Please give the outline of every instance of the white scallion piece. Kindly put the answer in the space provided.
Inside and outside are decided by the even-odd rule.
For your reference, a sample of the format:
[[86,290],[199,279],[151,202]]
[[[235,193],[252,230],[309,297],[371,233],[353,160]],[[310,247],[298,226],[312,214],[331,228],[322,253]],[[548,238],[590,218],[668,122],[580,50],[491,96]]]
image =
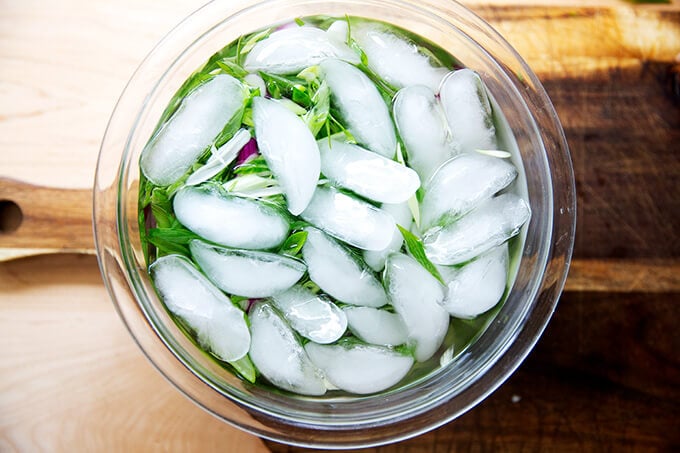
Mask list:
[[167,255],[156,260],[148,269],[160,298],[171,312],[182,319],[196,334],[198,342],[221,360],[229,362],[243,358],[249,350],[251,339],[244,312],[238,308],[185,258],[178,255]]
[[343,61],[328,58],[319,64],[320,74],[330,88],[332,102],[337,108],[348,126],[348,130],[361,145],[388,158],[393,158],[396,152],[397,141],[393,124],[386,104],[373,82],[359,69]]
[[251,138],[249,132],[245,129],[239,129],[231,139],[218,149],[213,152],[213,154],[204,165],[191,174],[184,183],[188,186],[197,185],[208,180],[216,175],[223,170],[235,160],[239,152],[248,142]]
[[209,244],[199,240],[191,240],[190,245],[191,255],[208,277],[221,289],[230,294],[253,298],[259,298],[268,297],[291,288],[302,276],[306,270],[306,265],[296,259],[272,253],[259,251],[231,249]]
[[303,258],[307,265],[310,278],[324,291],[339,301],[355,305],[378,307],[385,305],[388,301],[386,294],[378,278],[363,264],[350,255],[349,251],[335,240],[316,228],[309,227],[305,229],[307,233],[307,239],[302,249]]
[[337,307],[334,303],[313,293],[308,289],[297,285],[272,297],[273,304],[278,308],[294,330],[304,337],[321,344],[331,343],[339,339],[344,333],[347,327],[347,318],[344,312]]
[[141,153],[140,167],[145,176],[153,183],[160,186],[168,186],[181,178],[212,143],[228,122],[243,109],[248,96],[248,89],[235,78],[225,74],[215,76],[192,91],[183,99],[177,110],[152,138]]
[[301,214],[302,218],[332,236],[353,246],[366,250],[384,250],[392,240],[396,227],[394,220],[391,215],[368,203],[340,192],[332,187],[318,186],[307,208]]
[[482,203],[472,211],[456,221],[441,227],[437,226],[425,232],[423,240],[427,256],[433,263],[445,265],[461,264],[501,244],[517,234],[524,223],[528,221],[531,214],[530,209],[526,202],[516,195],[507,193],[490,199]]
[[243,67],[250,72],[262,71],[277,74],[295,74],[308,67],[315,65],[328,58],[336,58],[355,64],[360,63],[359,56],[344,43],[339,41],[319,28],[308,26],[292,27],[273,32],[266,38],[258,42],[246,57]]
[[422,362],[432,357],[444,340],[449,324],[449,315],[440,304],[445,296],[444,288],[433,276],[411,257],[403,254],[395,253],[388,257],[385,268],[385,281],[389,295],[395,310],[401,317],[407,327],[409,342],[415,346],[414,355],[417,361]]
[[173,207],[178,220],[186,227],[198,235],[210,241],[230,247],[259,250],[269,249],[280,245],[285,239],[289,230],[289,224],[284,215],[272,206],[252,200],[240,198],[220,193],[215,188],[197,187],[184,187],[177,192],[173,201]]
[[335,386],[350,393],[361,394],[369,394],[384,390],[398,383],[408,372],[413,364],[413,358],[382,346],[356,344],[322,345],[311,342],[304,346],[307,353],[312,362],[322,370],[328,380]]
[[320,162],[319,151],[314,137],[302,119],[280,104],[275,101],[256,96],[253,100],[253,118],[256,138],[260,152],[285,193],[288,209],[293,215],[298,215],[307,207],[316,187],[320,171]]
[[267,303],[260,302],[248,313],[251,325],[251,344],[249,354],[253,363],[264,377],[277,387],[304,395],[323,395],[326,391],[323,375],[309,359],[304,349],[297,339],[293,331],[274,309]]

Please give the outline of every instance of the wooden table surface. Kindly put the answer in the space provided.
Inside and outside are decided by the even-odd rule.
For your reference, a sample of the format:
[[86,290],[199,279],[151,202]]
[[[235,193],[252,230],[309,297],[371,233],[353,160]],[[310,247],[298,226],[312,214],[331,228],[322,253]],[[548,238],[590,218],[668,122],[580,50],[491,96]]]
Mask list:
[[[579,202],[576,246],[571,274],[553,319],[530,357],[503,386],[471,412],[432,432],[398,444],[365,450],[371,452],[542,451],[680,451],[680,336],[677,316],[680,300],[680,4],[640,5],[620,1],[481,0],[466,3],[493,24],[525,58],[543,82],[561,118],[572,151]],[[106,293],[93,255],[61,253],[27,257],[0,263],[0,451],[168,451],[299,452],[304,450],[262,441],[219,422],[179,395],[149,364],[126,331]],[[157,40],[200,3],[184,1],[106,0],[0,0],[0,258],[20,254],[27,249],[68,248],[75,252],[93,248],[88,223],[91,184],[100,140],[110,113],[128,77]],[[52,188],[69,188],[72,205],[63,210],[64,225],[43,223],[31,208],[49,209],[59,195]],[[12,216],[3,200],[15,200],[24,211],[24,223],[11,233]],[[47,188],[26,190],[1,178],[11,178]]]

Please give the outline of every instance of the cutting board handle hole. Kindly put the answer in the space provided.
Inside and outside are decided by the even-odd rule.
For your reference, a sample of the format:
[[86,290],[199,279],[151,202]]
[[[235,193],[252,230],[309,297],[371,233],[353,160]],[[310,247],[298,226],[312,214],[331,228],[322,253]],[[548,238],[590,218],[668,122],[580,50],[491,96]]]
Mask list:
[[11,233],[18,229],[23,220],[23,214],[21,209],[18,204],[10,200],[0,200],[0,234],[6,234]]

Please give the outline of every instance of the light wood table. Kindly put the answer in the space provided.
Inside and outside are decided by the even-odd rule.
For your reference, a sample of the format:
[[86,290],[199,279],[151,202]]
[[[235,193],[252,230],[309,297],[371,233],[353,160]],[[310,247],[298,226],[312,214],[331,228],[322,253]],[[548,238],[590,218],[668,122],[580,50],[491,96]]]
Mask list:
[[[466,2],[491,23],[517,48],[542,79],[561,117],[573,154],[579,199],[577,244],[571,275],[555,317],[534,352],[506,384],[470,413],[431,433],[395,445],[367,450],[373,452],[523,451],[680,451],[680,341],[676,318],[680,301],[680,157],[680,75],[680,4],[634,6],[624,1],[485,1]],[[0,451],[158,451],[297,452],[303,450],[265,442],[221,423],[185,399],[150,366],[125,329],[104,289],[94,255],[54,254],[17,259],[0,264]],[[178,21],[199,6],[200,2],[167,1],[0,0],[0,200],[14,198],[30,215],[15,233],[0,233],[0,257],[30,249],[85,251],[93,247],[87,217],[98,147],[110,113],[130,74],[150,49]],[[40,186],[72,189],[78,202],[62,211],[67,226],[47,224],[30,207],[58,205],[51,189],[26,189],[1,178],[10,178]]]

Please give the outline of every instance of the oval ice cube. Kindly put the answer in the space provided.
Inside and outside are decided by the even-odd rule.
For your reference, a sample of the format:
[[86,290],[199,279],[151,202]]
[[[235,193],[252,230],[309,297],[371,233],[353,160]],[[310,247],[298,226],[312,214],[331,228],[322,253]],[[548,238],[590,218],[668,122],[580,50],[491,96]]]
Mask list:
[[405,324],[398,314],[370,307],[347,306],[342,309],[345,312],[350,330],[361,340],[371,344],[390,346],[394,346],[406,343],[408,339],[408,333]]
[[304,349],[297,339],[293,331],[268,303],[259,302],[249,313],[251,328],[251,344],[249,354],[252,361],[259,371],[265,377],[274,385],[280,388],[304,395],[323,395],[326,390],[321,372],[310,361]]
[[501,244],[519,233],[521,226],[529,220],[531,214],[528,206],[524,200],[513,194],[503,194],[483,202],[471,212],[457,220],[442,227],[437,226],[425,232],[423,238],[426,254],[431,261],[437,264],[450,265],[461,264]]
[[346,124],[349,131],[359,143],[367,148],[388,158],[393,158],[396,152],[397,141],[394,129],[386,103],[371,80],[360,70],[349,64],[339,60],[327,59],[320,63],[320,75],[327,83],[331,91],[331,99],[333,104],[339,111]]
[[199,184],[208,180],[219,173],[235,160],[239,152],[250,140],[250,133],[245,129],[239,129],[231,139],[213,153],[204,166],[200,167],[187,178],[185,184],[189,186]]
[[166,186],[174,183],[188,171],[191,166],[212,143],[228,122],[236,115],[241,113],[248,96],[248,89],[235,78],[225,74],[215,76],[192,91],[184,98],[177,110],[149,141],[142,152],[140,160],[140,167],[145,176],[153,183],[160,186]]
[[366,250],[382,250],[388,246],[397,227],[392,216],[370,204],[340,192],[332,187],[318,186],[307,208],[300,214],[303,219],[338,239],[351,245]]
[[418,84],[427,86],[433,91],[438,90],[441,80],[448,72],[446,68],[436,66],[429,57],[421,53],[416,45],[405,37],[400,36],[381,27],[371,24],[353,24],[351,28],[352,36],[360,46],[368,58],[368,66],[392,86],[399,88]]
[[452,316],[467,319],[473,318],[489,310],[499,302],[505,291],[508,275],[508,265],[509,259],[507,242],[476,258],[457,270],[452,279],[448,281],[448,288],[446,297],[442,305]]
[[258,42],[247,55],[243,67],[250,72],[262,71],[277,74],[295,74],[306,68],[317,64],[327,58],[336,58],[356,64],[360,63],[359,57],[344,43],[334,39],[324,31],[314,27],[305,26],[287,28],[273,32],[266,38]]
[[186,227],[198,235],[212,242],[231,247],[249,249],[269,249],[279,245],[286,239],[289,229],[289,224],[285,217],[274,207],[264,203],[223,194],[213,188],[199,187],[184,187],[177,192],[173,201],[173,207],[178,220]]
[[510,184],[517,177],[517,171],[513,165],[506,160],[475,153],[465,153],[452,158],[439,168],[424,188],[425,192],[421,206],[421,225],[425,230],[438,222],[454,220],[467,213],[482,201],[489,198]]
[[454,140],[459,143],[462,151],[467,152],[477,149],[497,149],[497,145],[491,107],[486,90],[479,76],[474,71],[467,69],[460,69],[447,75],[442,82],[440,93],[440,98],[450,130]]
[[244,312],[232,304],[229,298],[220,291],[185,258],[177,255],[168,255],[158,259],[150,266],[149,271],[159,296],[169,310],[178,317],[182,318],[189,327],[195,331],[199,343],[220,359],[228,362],[243,358],[249,350],[251,339]]
[[409,166],[417,172],[424,184],[440,165],[459,152],[457,145],[451,139],[443,112],[432,90],[424,85],[414,85],[402,89],[396,94],[393,104],[393,112],[395,124],[405,146]]
[[306,270],[304,263],[291,258],[272,253],[257,251],[233,249],[212,245],[199,240],[191,240],[190,247],[192,257],[211,281],[221,289],[231,294],[252,298],[259,298],[268,297],[292,287],[302,276]]
[[364,265],[354,258],[346,248],[321,231],[315,228],[308,227],[304,229],[308,234],[302,249],[303,258],[307,264],[310,278],[324,291],[339,301],[355,305],[378,307],[384,305],[388,302],[386,294],[377,277]]
[[318,145],[321,158],[321,171],[332,183],[350,190],[364,197],[374,201],[386,203],[398,203],[406,201],[415,194],[420,185],[420,181],[416,172],[407,167],[361,147],[334,139],[325,138],[318,141]]
[[[374,251],[364,250],[362,255],[367,265],[377,272],[383,271],[388,254],[397,252],[401,249],[403,242],[403,236],[399,230],[395,230],[391,241],[385,249],[378,251]],[[413,219],[411,211],[407,203],[392,204],[386,203],[381,205],[381,210],[391,215],[397,224],[409,231],[413,223]]]
[[286,198],[288,209],[294,215],[300,214],[308,204],[314,192],[319,177],[320,167],[319,151],[314,137],[302,119],[274,100],[257,97],[252,100],[255,135],[258,146],[270,169],[281,185]]
[[413,363],[413,358],[385,347],[372,345],[354,344],[322,345],[311,342],[305,345],[305,349],[311,361],[323,371],[327,379],[335,386],[350,393],[361,394],[367,394],[377,392],[388,388],[398,383],[409,371]]
[[446,334],[449,323],[449,315],[440,304],[444,298],[445,294],[443,286],[426,270],[412,258],[404,254],[394,253],[387,258],[384,277],[389,295],[395,310],[401,317],[407,327],[409,343],[415,346],[414,356],[417,361],[421,362],[426,360],[434,354],[442,343]]
[[273,304],[278,308],[294,330],[304,337],[321,344],[331,343],[339,339],[344,333],[347,327],[347,318],[344,312],[331,302],[315,294],[307,288],[297,285],[285,291],[277,294],[272,297]]

